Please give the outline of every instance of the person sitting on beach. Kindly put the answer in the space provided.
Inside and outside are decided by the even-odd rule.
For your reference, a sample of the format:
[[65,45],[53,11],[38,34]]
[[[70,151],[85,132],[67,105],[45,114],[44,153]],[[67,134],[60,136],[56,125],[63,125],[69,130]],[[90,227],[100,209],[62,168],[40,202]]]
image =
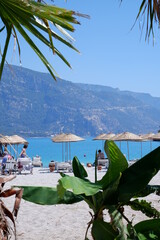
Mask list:
[[100,159],[104,159],[105,157],[103,152],[100,151],[102,150],[98,150],[97,158]]
[[4,155],[2,161],[2,166],[1,171],[2,169],[2,174],[6,173],[5,172],[6,164],[6,162],[12,159],[11,155],[8,154],[8,152],[4,151]]
[[27,156],[26,151],[26,150],[28,146],[26,145],[24,145],[22,150],[20,154],[21,159],[22,158],[25,158]]

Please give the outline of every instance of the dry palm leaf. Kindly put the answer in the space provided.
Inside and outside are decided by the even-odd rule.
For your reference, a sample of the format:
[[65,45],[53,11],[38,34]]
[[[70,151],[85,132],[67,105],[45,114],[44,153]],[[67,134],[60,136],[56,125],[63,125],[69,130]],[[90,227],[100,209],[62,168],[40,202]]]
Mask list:
[[[5,240],[9,239],[9,238],[12,234],[12,232],[15,236],[15,240],[16,238],[16,232],[15,219],[13,218],[17,217],[17,215],[20,203],[22,196],[23,190],[19,188],[15,189],[15,188],[8,189],[4,191],[3,190],[4,184],[9,181],[13,180],[16,176],[10,175],[11,176],[4,177],[0,177],[0,239]],[[15,201],[13,209],[13,212],[12,212],[7,208],[2,200],[2,198],[6,198],[11,196],[14,195],[16,196]],[[11,221],[13,225],[13,229],[11,226],[10,221]]]

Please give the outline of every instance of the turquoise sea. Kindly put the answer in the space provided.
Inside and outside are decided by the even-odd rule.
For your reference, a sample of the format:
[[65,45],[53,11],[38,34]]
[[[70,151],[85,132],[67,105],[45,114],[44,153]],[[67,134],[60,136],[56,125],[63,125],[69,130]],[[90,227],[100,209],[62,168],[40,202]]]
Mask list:
[[[95,151],[101,149],[104,153],[103,145],[104,147],[104,141],[100,140],[94,140],[90,137],[91,138],[86,138],[85,141],[77,142],[71,142],[70,145],[70,152],[68,149],[68,153],[66,157],[65,153],[69,147],[69,145],[67,149],[65,143],[56,143],[52,142],[51,138],[27,138],[29,145],[27,149],[27,155],[31,157],[38,155],[41,156],[43,163],[43,167],[48,167],[48,165],[51,160],[58,161],[64,161],[68,159],[71,160],[75,156],[77,156],[80,161],[85,164],[89,162],[93,164],[95,157]],[[138,159],[145,155],[160,145],[160,142],[153,142],[148,141],[144,142],[128,142],[129,148],[129,159],[131,160]],[[127,142],[116,142],[117,145],[126,156],[126,157],[128,161],[128,153]],[[23,145],[18,147],[18,151],[20,154],[21,148],[22,150]]]

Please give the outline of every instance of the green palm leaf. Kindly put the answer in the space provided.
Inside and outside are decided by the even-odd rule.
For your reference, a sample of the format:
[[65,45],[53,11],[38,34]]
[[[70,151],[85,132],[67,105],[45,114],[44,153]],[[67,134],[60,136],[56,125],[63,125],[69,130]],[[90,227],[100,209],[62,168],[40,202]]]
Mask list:
[[[53,27],[62,33],[66,38],[66,32],[62,30],[64,29],[68,30],[72,32],[75,30],[72,24],[79,24],[79,21],[74,16],[88,17],[88,16],[76,13],[76,12],[57,7],[56,6],[48,5],[39,2],[28,0],[5,0],[0,2],[0,17],[2,20],[4,25],[0,31],[4,31],[5,27],[7,30],[7,35],[4,49],[2,53],[2,58],[0,68],[0,79],[1,77],[8,48],[8,45],[11,37],[12,29],[13,29],[15,39],[17,40],[18,44],[19,56],[20,54],[20,45],[18,41],[18,36],[16,32],[17,30],[22,36],[25,40],[35,52],[44,64],[55,80],[55,71],[51,65],[47,60],[44,55],[41,51],[37,46],[32,38],[34,36],[41,42],[48,47],[52,49],[53,53],[57,54],[57,56],[61,58],[64,63],[71,67],[69,63],[62,54],[55,46],[54,38],[61,42],[67,46],[78,52],[71,42],[69,42],[52,30]],[[46,33],[49,39],[47,39],[42,32]],[[30,32],[30,37],[27,33],[26,30]],[[9,32],[9,26],[12,26],[10,30]]]

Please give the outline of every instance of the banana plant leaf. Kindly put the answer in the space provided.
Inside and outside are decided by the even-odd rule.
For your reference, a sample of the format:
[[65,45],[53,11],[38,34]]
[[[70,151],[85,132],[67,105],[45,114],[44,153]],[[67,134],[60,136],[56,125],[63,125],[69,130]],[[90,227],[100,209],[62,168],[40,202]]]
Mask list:
[[87,176],[88,178],[88,175],[85,169],[76,156],[75,158],[74,156],[72,163],[73,172],[75,176],[76,177],[80,177],[78,178],[85,179]]
[[102,185],[103,189],[106,189],[108,185],[109,186],[111,182],[115,181],[119,176],[121,172],[128,168],[128,163],[126,159],[115,143],[112,141],[106,141],[105,144],[105,151],[107,156],[109,160],[109,166],[108,170],[104,176],[101,180],[97,182],[98,184]]
[[110,184],[107,188],[103,190],[102,195],[103,193],[103,204],[106,205],[114,205],[115,203],[115,206],[118,202],[117,191],[121,176],[121,173],[118,178]]
[[72,204],[84,200],[79,196],[77,196],[73,194],[73,193],[69,191],[65,191],[63,198],[59,198],[56,188],[46,187],[27,186],[21,186],[19,187],[23,188],[23,194],[22,198],[27,201],[38,204],[42,205],[46,205],[65,204]]
[[119,232],[118,237],[117,235],[116,240],[128,240],[126,239],[130,240],[126,237],[129,236],[128,228],[127,227],[124,223],[123,221],[122,214],[117,210],[116,206],[112,206],[114,205],[110,206],[109,207],[109,213],[111,217],[112,221],[112,226],[113,228],[118,230]]
[[154,193],[159,196],[160,194],[160,185],[147,185],[146,187],[135,196],[133,196],[137,198],[138,197],[143,197],[147,196],[152,193]]
[[93,236],[95,240],[111,240],[115,239],[116,236],[118,236],[118,232],[113,229],[110,223],[105,222],[97,219],[98,220],[94,220],[93,223],[92,232],[92,236]]
[[145,200],[136,199],[134,200],[129,202],[129,204],[128,204],[133,210],[140,211],[146,215],[147,217],[152,218],[160,218],[160,212],[151,205],[151,203],[150,203]]
[[137,223],[134,227],[136,231],[139,234],[141,234],[146,237],[144,239],[150,240],[153,239],[158,239],[156,240],[160,239],[160,219],[150,219],[152,220],[147,220]]
[[91,182],[87,180],[88,181],[78,178],[79,177],[67,176],[67,175],[65,176],[59,180],[60,186],[61,188],[62,186],[65,190],[69,189],[72,190],[74,194],[78,195],[81,194],[85,194],[87,196],[91,196],[95,194],[99,191],[101,190],[101,186]]
[[118,192],[119,190],[119,201],[122,202],[127,202],[133,197],[143,190],[154,176],[155,176],[160,169],[160,147],[159,147],[154,150],[132,165],[123,172],[120,182]]

